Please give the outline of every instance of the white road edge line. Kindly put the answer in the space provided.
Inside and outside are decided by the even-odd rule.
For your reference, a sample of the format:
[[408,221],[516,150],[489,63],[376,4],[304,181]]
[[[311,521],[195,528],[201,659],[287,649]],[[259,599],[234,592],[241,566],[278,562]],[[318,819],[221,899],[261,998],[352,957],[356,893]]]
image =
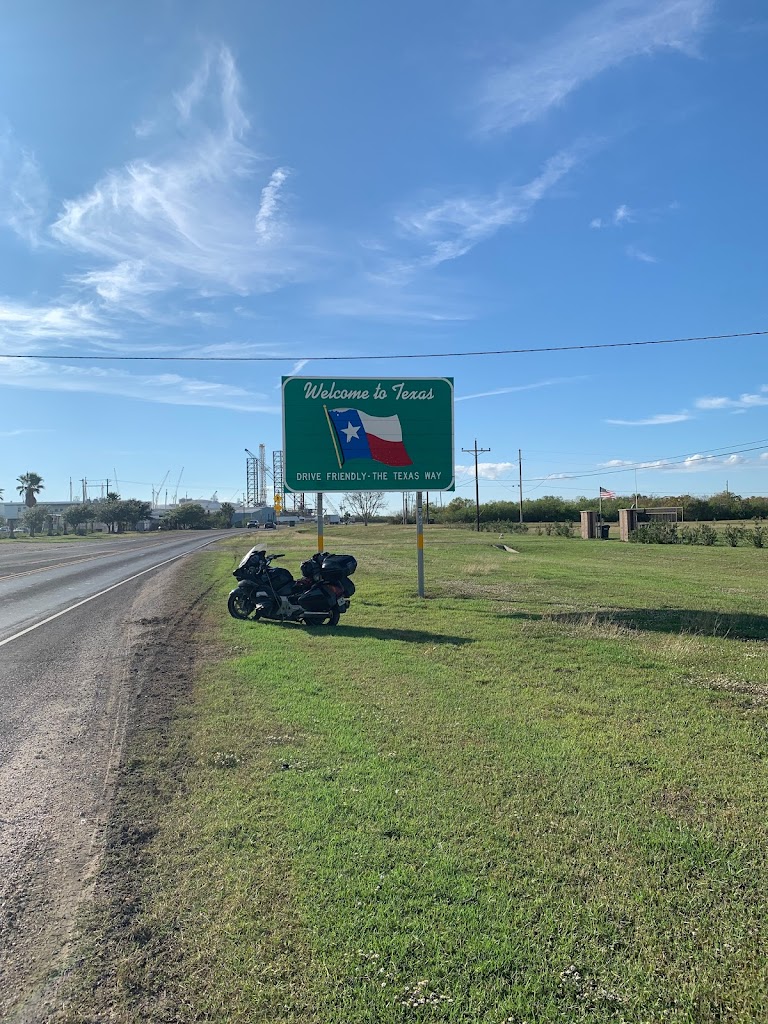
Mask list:
[[0,642],[0,648],[23,636],[96,599],[119,587],[184,556],[187,552],[182,552],[149,568],[103,590],[66,608],[43,620],[5,639]]

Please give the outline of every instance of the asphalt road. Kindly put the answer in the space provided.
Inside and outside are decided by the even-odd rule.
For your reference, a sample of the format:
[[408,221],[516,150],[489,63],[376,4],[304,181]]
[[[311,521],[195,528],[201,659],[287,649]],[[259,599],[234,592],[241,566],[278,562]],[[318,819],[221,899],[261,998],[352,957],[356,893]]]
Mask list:
[[97,864],[130,703],[137,646],[156,643],[173,608],[173,578],[183,556],[211,543],[220,535],[208,532],[54,545],[0,542],[0,1020],[23,1024],[45,1021],[82,899]]
[[[134,576],[212,541],[212,532],[192,533],[184,531],[177,534],[152,535],[101,541],[78,541],[62,544],[0,542],[0,649],[8,639],[82,601],[86,601]],[[95,598],[91,614],[97,614],[99,598]]]

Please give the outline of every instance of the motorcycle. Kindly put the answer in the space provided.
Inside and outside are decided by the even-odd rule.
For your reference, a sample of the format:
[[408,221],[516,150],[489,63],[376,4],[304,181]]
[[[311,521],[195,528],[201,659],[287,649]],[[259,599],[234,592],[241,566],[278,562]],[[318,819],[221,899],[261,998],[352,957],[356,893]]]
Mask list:
[[323,552],[316,554],[301,564],[302,577],[296,581],[288,569],[270,564],[275,560],[284,557],[284,553],[267,555],[266,550],[254,548],[249,550],[233,573],[239,584],[229,595],[228,610],[233,617],[240,619],[264,619],[299,622],[308,625],[337,625],[341,614],[346,612],[356,588],[350,577],[357,569],[357,562],[352,555],[337,555]]

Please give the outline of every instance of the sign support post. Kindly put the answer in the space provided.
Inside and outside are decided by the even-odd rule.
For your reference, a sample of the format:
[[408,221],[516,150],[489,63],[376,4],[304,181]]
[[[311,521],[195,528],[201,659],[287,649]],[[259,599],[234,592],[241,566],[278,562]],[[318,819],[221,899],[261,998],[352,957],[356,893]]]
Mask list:
[[317,531],[317,545],[318,553],[324,552],[324,524],[323,501],[323,492],[318,492],[316,497]]
[[418,589],[418,597],[425,598],[424,570],[424,547],[423,524],[422,491],[416,491],[416,522],[417,544],[417,567]]

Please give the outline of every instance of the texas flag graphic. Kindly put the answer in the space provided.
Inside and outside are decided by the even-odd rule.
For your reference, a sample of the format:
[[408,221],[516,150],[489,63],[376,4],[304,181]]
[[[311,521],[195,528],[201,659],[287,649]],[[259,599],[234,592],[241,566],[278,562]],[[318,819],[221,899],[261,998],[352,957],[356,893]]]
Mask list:
[[389,466],[407,466],[413,464],[403,444],[401,424],[397,415],[383,417],[373,416],[355,409],[326,409],[340,466],[350,459],[371,459]]

